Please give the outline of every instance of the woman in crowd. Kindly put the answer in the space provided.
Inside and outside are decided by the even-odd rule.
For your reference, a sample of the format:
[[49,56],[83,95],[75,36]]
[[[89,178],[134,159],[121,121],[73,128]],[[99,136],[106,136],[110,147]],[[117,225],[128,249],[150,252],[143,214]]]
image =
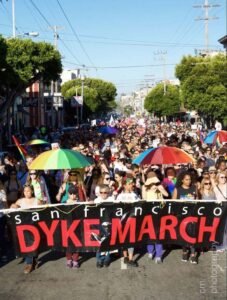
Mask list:
[[98,197],[100,192],[100,185],[104,184],[105,185],[109,186],[110,188],[111,184],[111,181],[110,174],[106,172],[102,174],[99,182],[99,186],[98,184],[95,189],[95,193],[96,197]]
[[207,178],[204,178],[206,179],[203,179],[201,183],[199,192],[200,196],[200,199],[205,200],[215,200],[216,198],[216,196],[213,190],[211,179]]
[[9,173],[9,179],[5,182],[4,187],[4,188],[6,192],[8,205],[10,208],[11,204],[15,203],[17,199],[21,196],[22,190],[23,189],[18,179],[17,178],[17,174],[16,170],[12,169]]
[[224,159],[220,159],[220,161],[219,159],[216,165],[216,168],[218,173],[221,172],[225,172],[227,168],[227,165],[225,160]]
[[50,199],[48,190],[46,184],[46,183],[43,177],[39,175],[38,171],[34,170],[30,170],[27,178],[26,185],[32,185],[34,189],[34,193],[36,198],[41,202],[44,204],[49,203],[50,203]]
[[[143,200],[149,201],[156,200],[163,200],[163,197],[168,197],[168,193],[161,184],[160,180],[156,177],[151,177],[146,180],[145,184],[145,189],[143,194],[142,195]],[[155,259],[155,263],[160,264],[162,261],[163,248],[162,244],[156,243],[152,244],[147,245],[148,257],[153,259],[154,258]]]
[[67,179],[63,183],[59,189],[58,193],[56,196],[57,201],[65,204],[68,198],[68,194],[69,186],[73,185],[75,187],[76,191],[77,199],[82,202],[85,202],[86,200],[86,192],[81,176],[79,172],[74,170],[70,170],[68,174],[69,175]]
[[87,196],[90,200],[94,200],[96,197],[96,192],[95,194],[96,188],[100,183],[101,185],[102,179],[102,172],[100,168],[95,166],[92,170],[91,175],[87,176],[85,180],[85,184],[86,188]]
[[126,175],[127,174],[123,171],[117,170],[116,169],[114,177],[115,181],[115,189],[113,193],[113,194],[117,199],[117,197],[123,190],[123,186],[124,178]]
[[[16,208],[27,209],[31,208],[36,207],[41,204],[43,204],[35,197],[34,193],[34,189],[32,185],[25,185],[23,191],[23,197],[19,199],[13,204],[11,204],[11,208]],[[25,256],[25,263],[24,274],[27,274],[31,272],[32,270],[37,268],[38,266],[38,255],[34,255],[30,254],[30,255]]]
[[177,179],[176,176],[176,169],[175,171],[174,167],[167,167],[165,171],[165,177],[162,182],[163,187],[164,186],[168,193],[169,198],[171,198],[176,184]]
[[[188,200],[192,200],[198,199],[198,194],[197,189],[195,183],[192,182],[192,177],[190,173],[186,171],[180,174],[177,180],[176,186],[173,192],[172,200],[173,199]],[[193,264],[197,264],[198,260],[195,249],[193,246],[189,246],[191,247],[183,247],[182,262],[187,262],[190,255],[190,262]],[[191,227],[193,231],[193,223]]]
[[212,165],[209,169],[209,177],[212,184],[213,189],[215,187],[217,183],[216,179],[217,171],[215,167],[213,166]]

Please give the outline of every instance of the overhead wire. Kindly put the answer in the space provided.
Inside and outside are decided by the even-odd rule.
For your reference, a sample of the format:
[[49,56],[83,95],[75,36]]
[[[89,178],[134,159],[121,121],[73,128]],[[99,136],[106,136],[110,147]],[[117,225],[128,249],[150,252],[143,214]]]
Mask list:
[[79,37],[77,33],[71,23],[62,6],[59,1],[60,0],[56,0],[63,14],[69,25],[77,40],[82,50],[86,56],[89,61],[93,66],[95,69],[95,66],[93,62],[88,54]]
[[[101,69],[123,69],[138,68],[155,67],[163,67],[163,64],[148,64],[146,65],[135,65],[119,66],[97,66],[95,67],[91,66],[87,66],[86,64],[85,68],[90,69],[94,68]],[[76,63],[72,62],[71,62],[64,60],[65,62],[66,63],[74,65]],[[177,64],[175,63],[171,63],[167,64],[164,65],[168,66],[172,66]]]
[[[52,28],[52,25],[50,23],[41,11],[33,1],[34,0],[29,0],[35,8],[39,13],[40,15],[50,28]],[[60,37],[59,35],[59,39],[67,50],[68,50],[73,57],[80,65],[81,66],[82,66],[84,65],[80,63],[78,59],[71,50]]]

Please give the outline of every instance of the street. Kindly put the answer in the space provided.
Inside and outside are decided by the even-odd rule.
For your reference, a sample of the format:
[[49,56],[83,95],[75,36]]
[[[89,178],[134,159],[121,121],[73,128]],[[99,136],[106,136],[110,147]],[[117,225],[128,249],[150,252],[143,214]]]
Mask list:
[[87,299],[91,300],[100,299],[139,299],[143,300],[154,299],[176,300],[181,299],[226,299],[226,253],[207,252],[199,257],[199,265],[194,265],[181,262],[181,250],[179,249],[171,252],[164,260],[163,264],[159,265],[155,264],[146,254],[140,257],[138,261],[140,267],[136,268],[124,268],[123,260],[116,258],[108,268],[96,269],[96,259],[87,254],[79,269],[67,269],[65,266],[65,259],[62,254],[54,252],[48,252],[40,255],[40,267],[28,275],[23,275],[23,264],[20,257],[11,261],[0,268],[0,299],[14,300],[65,299]]

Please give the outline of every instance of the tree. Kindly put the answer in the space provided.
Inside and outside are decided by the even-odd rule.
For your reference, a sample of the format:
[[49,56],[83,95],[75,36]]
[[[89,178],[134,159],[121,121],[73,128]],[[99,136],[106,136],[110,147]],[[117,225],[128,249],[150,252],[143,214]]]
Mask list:
[[164,116],[168,116],[166,117],[172,116],[179,112],[180,106],[180,100],[179,87],[177,86],[171,85],[167,85],[166,89],[166,93],[164,93],[164,84],[160,82],[155,88],[151,90],[147,96],[146,95],[144,106],[147,111],[155,113],[155,115],[159,117]]
[[[106,112],[115,108],[116,106],[115,99],[116,95],[116,87],[112,83],[104,81],[99,79],[89,78],[85,78],[84,83],[84,95],[85,115],[90,115],[88,114],[95,113]],[[78,78],[73,80],[69,81],[62,85],[61,90],[62,94],[66,99],[70,99],[77,94],[77,95],[81,95],[81,90],[82,82],[80,78]]]
[[130,116],[134,111],[133,107],[130,105],[128,105],[124,107],[124,112],[126,116]]
[[0,119],[4,116],[9,107],[13,104],[15,98],[25,91],[25,89],[35,82],[41,79],[46,82],[58,79],[62,70],[61,57],[60,53],[50,44],[43,42],[34,42],[29,39],[21,39],[15,38],[6,40],[0,37],[0,52],[1,56],[0,83],[0,98],[5,100],[0,108]]
[[184,57],[179,65],[177,65],[175,72],[181,83],[182,96],[184,100],[184,104],[187,109],[193,110],[197,110],[199,114],[212,119],[216,118],[223,119],[227,114],[226,87],[227,89],[227,61],[224,55],[220,54],[213,57]]

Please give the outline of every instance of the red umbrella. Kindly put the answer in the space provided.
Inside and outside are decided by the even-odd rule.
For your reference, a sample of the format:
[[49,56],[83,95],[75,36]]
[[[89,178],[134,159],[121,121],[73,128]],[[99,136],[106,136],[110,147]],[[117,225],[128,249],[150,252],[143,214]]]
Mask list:
[[152,150],[152,151],[147,154],[141,162],[140,164],[144,165],[155,164],[171,164],[186,163],[190,163],[194,162],[194,161],[193,157],[192,157],[184,151],[178,148],[174,147],[163,146]]

